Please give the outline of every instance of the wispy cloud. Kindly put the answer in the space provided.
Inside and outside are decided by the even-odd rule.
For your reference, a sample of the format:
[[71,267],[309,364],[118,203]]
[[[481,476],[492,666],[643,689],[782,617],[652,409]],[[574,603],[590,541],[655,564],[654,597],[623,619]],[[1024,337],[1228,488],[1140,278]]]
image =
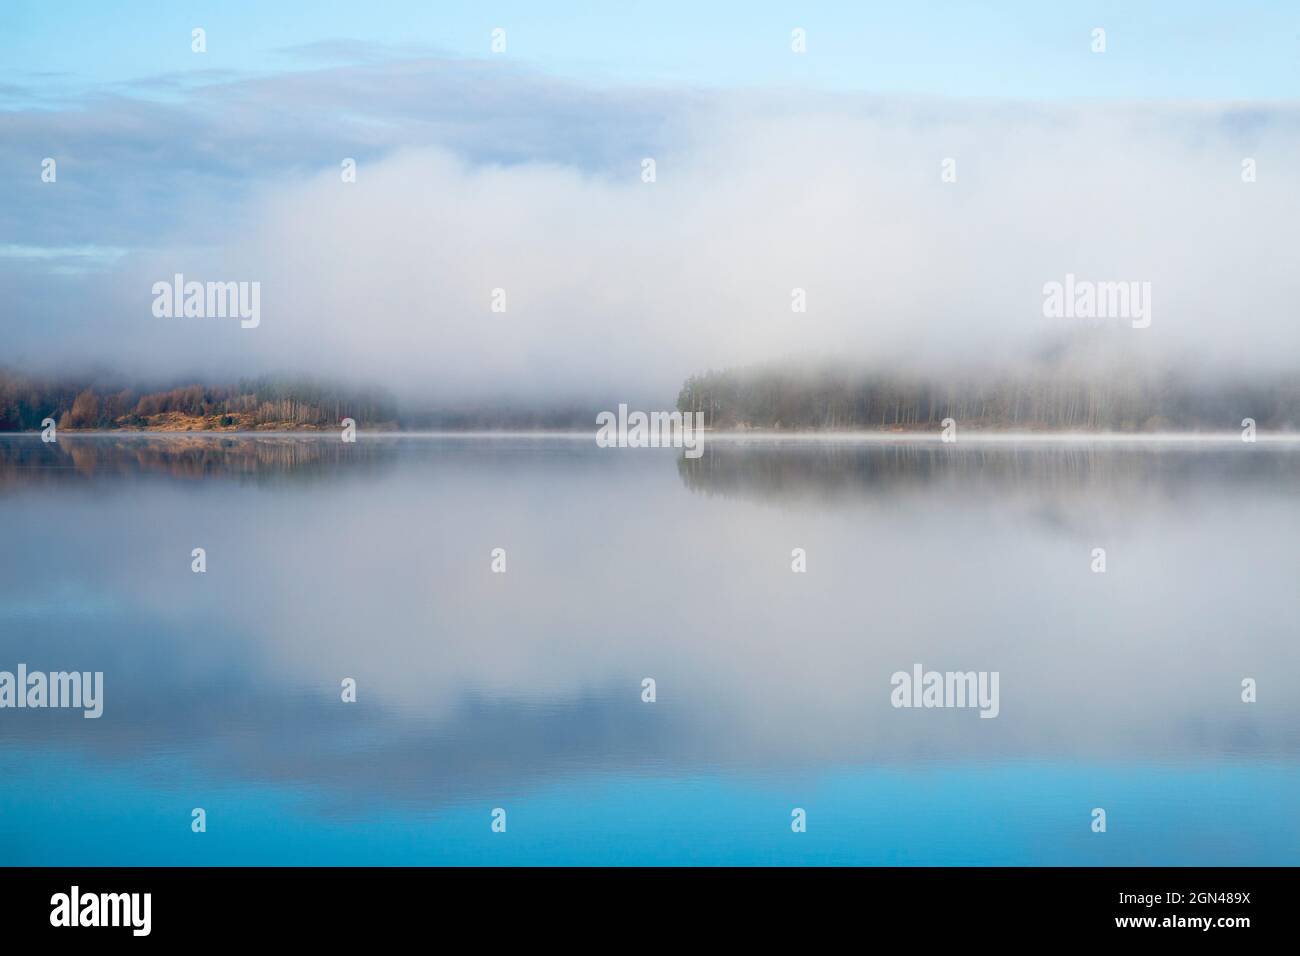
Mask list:
[[86,273],[107,271],[115,266],[127,253],[126,249],[118,247],[105,247],[92,245],[59,247],[5,244],[0,246],[0,259],[20,260],[26,264],[37,264],[50,273],[56,275],[77,275]]
[[400,60],[450,57],[449,51],[432,44],[414,43],[393,44],[344,38],[327,39],[277,48],[276,53],[290,60],[303,63],[339,65],[378,64]]

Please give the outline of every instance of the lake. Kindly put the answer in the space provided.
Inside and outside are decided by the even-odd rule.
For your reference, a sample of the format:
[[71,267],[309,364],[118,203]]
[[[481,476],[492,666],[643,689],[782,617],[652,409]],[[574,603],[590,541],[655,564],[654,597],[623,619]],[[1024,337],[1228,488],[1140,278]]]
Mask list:
[[[1243,865],[1300,863],[1300,560],[1300,443],[731,439],[712,436],[694,461],[673,449],[598,449],[591,436],[367,436],[71,435],[52,445],[33,435],[0,437],[0,670],[103,672],[103,716],[86,720],[79,709],[0,708],[0,865],[341,864],[742,864]],[[998,708],[894,706],[892,676],[914,671],[997,673]],[[193,809],[204,809],[205,832],[193,832]]]

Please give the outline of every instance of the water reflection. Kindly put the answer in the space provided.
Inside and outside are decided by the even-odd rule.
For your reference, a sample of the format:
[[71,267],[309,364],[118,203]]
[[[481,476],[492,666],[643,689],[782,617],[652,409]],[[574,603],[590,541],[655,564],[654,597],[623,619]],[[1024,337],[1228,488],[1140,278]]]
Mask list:
[[33,436],[0,437],[0,489],[37,482],[82,481],[86,479],[151,475],[191,481],[213,478],[272,481],[291,476],[301,480],[346,469],[373,469],[391,464],[396,454],[392,442],[370,441],[353,445],[343,443],[337,435],[328,437],[306,434],[226,435],[219,433],[133,433],[65,434],[56,442],[44,443]]
[[[1293,762],[1300,751],[1300,652],[1294,639],[1298,456],[1288,448],[1009,447],[960,450],[940,446],[712,443],[697,462],[670,450],[612,451],[570,439],[275,438],[62,439],[56,449],[29,438],[0,438],[0,666],[105,671],[105,716],[97,722],[53,712],[0,712],[0,749],[72,754],[103,766],[131,768],[164,753],[217,780],[296,787],[318,799],[317,813],[350,815],[378,806],[439,807],[533,795],[549,784],[598,774],[670,781],[711,773],[781,779],[856,769],[1003,768],[1025,760],[1113,766],[1228,760]],[[1002,715],[981,721],[973,711],[896,710],[889,705],[889,675],[916,662],[941,670],[999,670]],[[1260,702],[1240,703],[1242,677],[1259,679]],[[358,680],[358,704],[339,703],[341,678]],[[206,547],[209,572],[191,574],[189,552]],[[1107,574],[1089,572],[1091,548],[1108,551]],[[790,572],[792,548],[808,551],[808,574]],[[490,551],[507,549],[508,573],[491,574]],[[640,680],[655,677],[659,701],[642,704]]]
[[1200,484],[1228,483],[1241,488],[1274,488],[1300,480],[1300,446],[1222,445],[1063,442],[1026,445],[968,443],[947,445],[932,441],[898,442],[744,440],[709,442],[699,459],[679,458],[678,468],[682,483],[695,492],[788,504],[821,502],[830,507],[846,505],[855,499],[901,490],[932,492],[934,484],[977,491],[987,488],[1040,495],[1111,494],[1122,507],[1127,496],[1154,486],[1169,494]]

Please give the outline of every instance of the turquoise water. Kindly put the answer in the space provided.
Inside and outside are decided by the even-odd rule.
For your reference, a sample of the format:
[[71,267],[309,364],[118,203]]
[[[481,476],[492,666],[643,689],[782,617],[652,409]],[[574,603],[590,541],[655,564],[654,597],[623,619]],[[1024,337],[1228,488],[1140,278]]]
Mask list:
[[[1300,658],[1295,635],[1299,455],[1288,448],[891,445],[714,441],[695,463],[670,450],[609,450],[572,438],[247,439],[72,436],[46,447],[36,437],[0,438],[0,667],[104,672],[104,717],[92,721],[71,710],[0,710],[0,864],[1294,864],[1300,861]],[[891,707],[890,674],[913,667],[1000,672],[1000,714]],[[191,548],[207,549],[207,573],[191,573]],[[357,680],[357,703],[340,700],[342,678]],[[1241,702],[1242,678],[1257,680],[1258,701]],[[1089,570],[1096,546],[1107,548],[1107,572]],[[791,572],[793,547],[807,551],[807,573]],[[1091,832],[1092,808],[1106,809],[1107,832]],[[491,572],[494,547],[507,550],[507,573]],[[791,809],[806,810],[807,832],[791,832]],[[190,831],[194,807],[207,811],[207,832]],[[656,679],[656,702],[641,701],[643,677]],[[506,810],[506,832],[492,832],[493,809]]]
[[[812,779],[606,776],[545,787],[510,802],[505,833],[490,832],[490,813],[481,804],[336,816],[318,795],[296,788],[228,784],[168,763],[137,774],[26,754],[10,754],[3,763],[2,835],[9,865],[1141,865],[1295,865],[1298,830],[1291,818],[1300,802],[1300,775],[1294,765],[1163,767],[1097,767],[1042,764],[901,771],[830,770]],[[1116,822],[1102,835],[1077,826],[1080,793],[1102,794]],[[189,832],[187,796],[202,793],[212,824],[203,835]],[[795,835],[786,824],[792,800],[809,812],[807,832]]]

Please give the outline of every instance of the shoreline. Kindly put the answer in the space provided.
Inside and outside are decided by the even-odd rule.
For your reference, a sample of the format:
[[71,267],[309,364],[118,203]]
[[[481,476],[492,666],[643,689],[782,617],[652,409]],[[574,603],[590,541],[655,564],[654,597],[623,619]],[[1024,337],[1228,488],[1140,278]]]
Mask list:
[[[1240,431],[1206,432],[1126,432],[965,430],[955,441],[944,442],[939,431],[783,431],[771,430],[715,431],[706,428],[703,434],[714,440],[733,442],[917,443],[961,444],[966,443],[1238,443],[1300,443],[1300,432],[1257,432],[1254,442],[1243,441]],[[59,438],[154,438],[251,439],[267,437],[317,439],[336,438],[340,429],[311,427],[290,429],[222,430],[125,429],[58,429]],[[596,430],[369,430],[357,428],[357,438],[465,438],[469,439],[524,438],[577,440],[595,440]],[[0,438],[41,437],[41,430],[0,433]]]

